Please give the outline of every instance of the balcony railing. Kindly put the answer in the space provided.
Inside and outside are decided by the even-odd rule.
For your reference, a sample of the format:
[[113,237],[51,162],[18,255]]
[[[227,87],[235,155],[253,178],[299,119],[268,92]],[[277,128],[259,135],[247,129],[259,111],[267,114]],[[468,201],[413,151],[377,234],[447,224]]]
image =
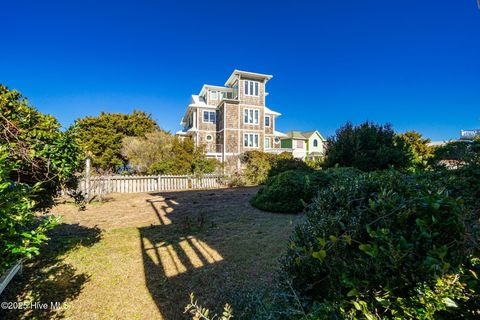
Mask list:
[[205,145],[204,143],[205,151],[207,154],[218,153],[222,153],[223,147],[223,145],[222,144],[206,143]]
[[237,88],[233,88],[225,91],[221,91],[220,93],[221,95],[221,99],[223,100],[227,99],[232,100],[232,99],[234,100],[238,99],[238,90]]
[[266,147],[265,152],[275,154],[279,154],[285,152],[293,152],[293,148],[267,148]]
[[477,137],[480,137],[480,130],[461,130],[461,139],[473,139]]

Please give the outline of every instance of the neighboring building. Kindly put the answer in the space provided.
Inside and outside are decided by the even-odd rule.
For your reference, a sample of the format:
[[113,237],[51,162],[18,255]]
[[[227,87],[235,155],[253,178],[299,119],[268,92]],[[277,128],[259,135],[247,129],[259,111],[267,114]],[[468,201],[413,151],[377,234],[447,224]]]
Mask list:
[[472,140],[476,138],[480,138],[480,129],[476,129],[478,130],[461,130],[460,139],[463,140]]
[[302,160],[319,158],[323,156],[325,151],[325,143],[326,141],[323,137],[318,131],[315,130],[313,131],[302,132],[298,131],[290,131],[286,133],[286,137],[281,138],[281,147],[287,149],[293,149],[292,153],[294,157]]
[[240,168],[239,155],[248,150],[256,150],[275,153],[292,150],[280,150],[280,139],[284,134],[275,130],[277,119],[281,114],[270,109],[266,104],[266,84],[273,77],[270,75],[234,70],[223,86],[204,85],[198,95],[193,95],[181,122],[183,129],[175,134],[181,137],[190,137],[198,147],[201,143],[206,146],[207,156],[214,157],[223,162],[230,168]]

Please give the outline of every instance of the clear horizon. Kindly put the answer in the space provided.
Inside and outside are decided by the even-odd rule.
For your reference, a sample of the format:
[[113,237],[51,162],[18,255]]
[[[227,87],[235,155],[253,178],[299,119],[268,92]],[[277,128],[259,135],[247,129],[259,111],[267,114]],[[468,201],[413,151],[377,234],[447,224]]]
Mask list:
[[151,113],[162,128],[174,132],[181,128],[179,123],[192,94],[198,94],[203,84],[222,85],[234,69],[270,74],[274,77],[268,84],[267,107],[282,113],[277,129],[283,132],[293,130],[306,131],[316,129],[327,137],[347,121],[357,124],[366,120],[382,123],[390,122],[398,133],[414,129],[433,141],[457,139],[462,129],[480,129],[480,12],[475,0],[447,1],[366,1],[340,0],[311,3],[304,1],[285,4],[245,1],[240,4],[209,1],[200,3],[184,1],[161,3],[146,1],[132,2],[84,1],[81,6],[72,3],[23,1],[2,4],[7,14],[0,23],[5,31],[0,52],[0,82],[21,92],[39,111],[54,115],[63,126],[69,126],[76,118],[107,112],[130,112],[136,109]]

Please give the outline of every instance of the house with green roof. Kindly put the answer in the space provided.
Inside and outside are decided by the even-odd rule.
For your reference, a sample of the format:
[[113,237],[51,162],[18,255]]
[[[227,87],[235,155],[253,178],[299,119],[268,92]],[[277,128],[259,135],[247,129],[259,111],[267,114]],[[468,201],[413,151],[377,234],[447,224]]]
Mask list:
[[295,158],[298,158],[303,160],[308,159],[315,159],[323,157],[325,150],[325,145],[326,139],[316,130],[311,131],[307,131],[303,132],[297,131],[290,131],[285,133],[285,137],[281,138],[281,148],[294,150],[291,152]]

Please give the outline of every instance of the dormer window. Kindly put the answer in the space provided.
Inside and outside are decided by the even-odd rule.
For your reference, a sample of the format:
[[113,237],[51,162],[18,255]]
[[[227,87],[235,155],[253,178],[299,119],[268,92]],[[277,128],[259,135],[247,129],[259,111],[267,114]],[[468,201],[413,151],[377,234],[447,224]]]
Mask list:
[[213,90],[211,91],[210,92],[210,99],[213,100],[217,100],[218,98],[217,91]]
[[244,90],[245,95],[250,96],[259,96],[259,82],[257,81],[244,80]]
[[318,147],[318,140],[316,139],[313,140],[313,145],[314,147]]

